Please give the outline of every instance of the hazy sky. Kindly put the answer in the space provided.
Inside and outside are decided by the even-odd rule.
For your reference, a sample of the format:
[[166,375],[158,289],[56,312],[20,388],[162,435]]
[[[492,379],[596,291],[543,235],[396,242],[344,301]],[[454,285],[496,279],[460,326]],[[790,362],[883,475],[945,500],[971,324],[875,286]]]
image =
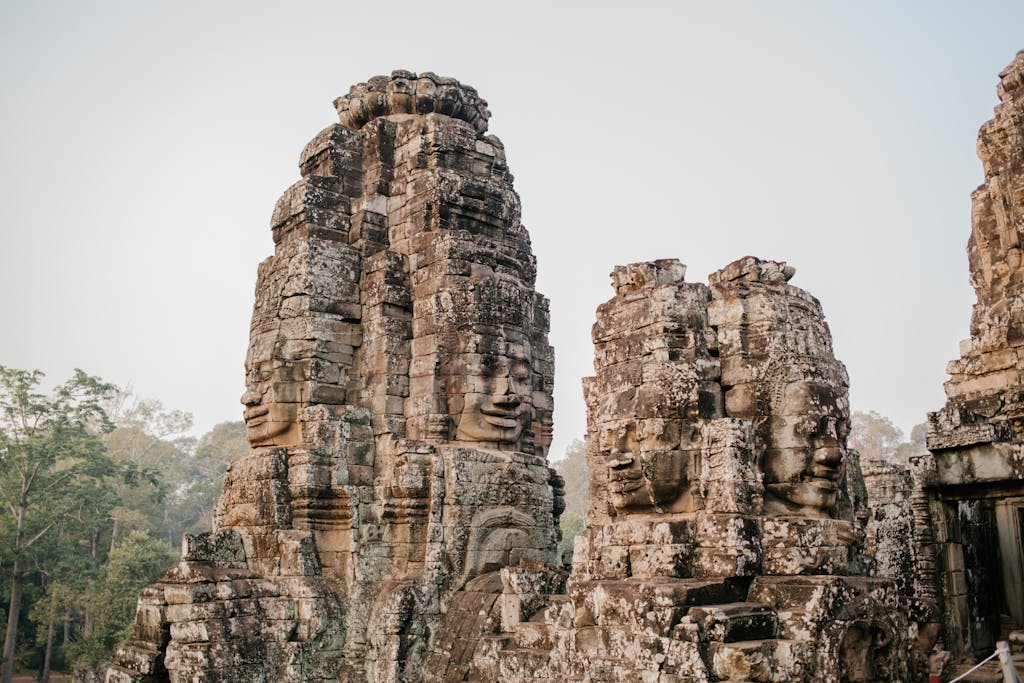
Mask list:
[[195,414],[198,431],[240,416],[244,359],[257,263],[273,251],[268,222],[276,198],[298,177],[297,160],[304,143],[336,119],[331,102],[352,84],[397,68],[450,75],[476,87],[491,106],[491,131],[504,141],[539,264],[538,289],[550,297],[557,365],[554,456],[585,429],[580,377],[592,373],[590,331],[596,305],[612,295],[607,275],[615,264],[675,256],[688,264],[691,282],[746,254],[787,261],[798,269],[793,282],[821,299],[841,358],[850,370],[852,407],[887,414],[906,431],[942,405],[946,365],[967,333],[971,304],[965,247],[970,227],[970,192],[983,178],[974,150],[977,128],[992,115],[998,73],[1024,45],[1024,2],[778,2],[242,2],[0,1],[0,221],[1,365],[42,369],[56,382],[78,367]]

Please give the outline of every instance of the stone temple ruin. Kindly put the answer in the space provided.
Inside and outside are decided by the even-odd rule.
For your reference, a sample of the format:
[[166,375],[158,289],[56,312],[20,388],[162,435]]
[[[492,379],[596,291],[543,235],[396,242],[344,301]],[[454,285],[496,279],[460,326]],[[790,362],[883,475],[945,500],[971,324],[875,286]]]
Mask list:
[[[971,281],[977,295],[970,326],[971,338],[960,343],[961,358],[948,364],[947,405],[928,416],[927,454],[914,459],[910,473],[877,470],[875,477],[893,494],[887,519],[878,527],[888,539],[879,555],[889,561],[891,575],[902,576],[914,618],[920,625],[920,650],[940,646],[956,659],[986,656],[1007,631],[1024,628],[1024,412],[1024,288],[1021,240],[1024,236],[1024,55],[1022,51],[1000,75],[999,99],[994,118],[982,126],[977,144],[986,180],[972,195],[972,226],[968,246]],[[913,543],[905,543],[906,531],[897,532],[893,517],[912,521]]]
[[845,450],[849,419],[846,369],[835,359],[818,300],[787,282],[795,270],[785,264],[746,257],[713,274],[708,285],[684,282],[685,266],[674,260],[635,264],[614,270],[615,297],[600,307],[593,331],[596,375],[583,384],[588,407],[587,452],[591,475],[587,529],[577,542],[565,594],[533,598],[552,582],[539,570],[527,581],[525,568],[503,569],[503,593],[462,652],[466,674],[443,676],[433,667],[426,680],[735,681],[905,681],[904,642],[907,628],[893,580],[868,577],[862,541],[865,495],[855,456]]
[[563,482],[546,461],[552,426],[553,351],[547,340],[548,303],[534,288],[536,266],[501,142],[487,132],[487,105],[472,88],[429,73],[396,72],[354,87],[335,102],[341,121],[316,135],[299,157],[302,179],[285,192],[272,215],[274,254],[259,266],[243,400],[251,452],[229,468],[212,532],[185,538],[181,562],[141,594],[133,639],[108,670],[109,683],[296,681],[546,681],[920,681],[944,654],[960,660],[992,644],[994,561],[984,533],[1004,539],[999,589],[1020,608],[1020,561],[1006,558],[1024,523],[1024,385],[1015,349],[1024,344],[1019,234],[1024,230],[1024,52],[1002,76],[998,114],[981,132],[987,182],[976,193],[970,256],[978,301],[963,359],[952,363],[948,406],[931,416],[930,453],[916,459],[913,471],[860,460],[846,444],[850,423],[847,370],[834,356],[820,303],[790,282],[795,270],[784,263],[747,256],[710,275],[707,284],[685,281],[685,266],[673,258],[615,268],[613,297],[599,307],[593,331],[595,376],[585,379],[590,505],[570,563],[556,557]]
[[142,596],[136,638],[119,657],[108,680],[399,680],[419,669],[454,593],[481,574],[524,561],[554,563],[561,481],[545,460],[552,424],[553,351],[547,341],[548,302],[534,291],[535,263],[500,141],[485,134],[489,112],[474,90],[449,79],[398,72],[356,87],[335,103],[342,121],[317,134],[300,155],[301,179],[279,199],[272,220],[275,254],[260,265],[246,370],[245,416],[252,453],[230,466],[212,532],[187,539],[182,562]]

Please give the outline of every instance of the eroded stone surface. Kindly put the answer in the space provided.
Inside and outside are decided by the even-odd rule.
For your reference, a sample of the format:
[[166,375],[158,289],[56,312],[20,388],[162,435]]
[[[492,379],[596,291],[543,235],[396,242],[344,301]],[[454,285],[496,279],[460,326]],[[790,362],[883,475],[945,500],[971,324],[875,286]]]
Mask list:
[[[788,283],[795,271],[785,264],[746,257],[713,274],[707,284],[684,282],[685,266],[673,259],[617,267],[612,275],[615,297],[599,307],[594,327],[595,375],[583,382],[588,409],[587,453],[591,479],[587,528],[577,539],[566,595],[548,595],[545,607],[516,617],[516,610],[476,620],[476,647],[436,652],[428,681],[499,680],[684,681],[907,681],[906,622],[895,580],[866,577],[869,564],[864,552],[864,487],[856,454],[846,451],[849,416],[846,371],[835,358],[818,300]],[[494,604],[536,594],[505,582]],[[552,584],[549,571],[537,569],[535,582]],[[445,621],[445,629],[458,629],[459,617]]]
[[[948,401],[943,410],[930,414],[929,449],[937,451],[999,441],[1020,441],[1024,433],[1024,380],[1021,376],[1021,355],[1024,351],[1024,284],[1019,276],[1024,266],[1021,261],[1021,241],[1024,230],[1024,90],[1021,86],[1024,72],[1024,53],[1018,53],[1015,59],[1000,75],[999,99],[994,118],[983,125],[979,133],[977,149],[984,169],[985,181],[972,193],[972,226],[968,246],[971,283],[977,295],[971,318],[971,337],[960,344],[961,357],[949,364],[950,379],[945,386]],[[1016,476],[1024,476],[1023,469]]]
[[1024,56],[1022,51],[1001,74],[994,117],[980,128],[977,147],[984,171],[984,183],[972,193],[972,226],[967,248],[971,282],[978,298],[971,315],[970,338],[960,343],[960,358],[949,363],[945,407],[929,415],[928,454],[912,459],[910,503],[915,543],[907,550],[892,548],[890,566],[912,561],[910,579],[903,581],[911,597],[912,615],[918,630],[919,656],[931,656],[964,660],[987,655],[1008,630],[1024,627],[1024,600],[1020,526],[1012,517],[1019,515],[1024,497],[1024,323],[1024,286],[1021,242],[1024,226]]
[[849,414],[846,371],[835,358],[819,302],[790,283],[793,267],[748,256],[711,275],[707,284],[685,282],[685,266],[673,259],[621,266],[612,273],[615,296],[599,308],[594,329],[595,375],[585,380],[591,506],[569,570],[555,563],[562,481],[545,461],[551,434],[553,359],[547,340],[548,302],[534,291],[535,265],[500,141],[486,134],[487,106],[472,88],[429,74],[395,73],[359,85],[335,102],[341,122],[316,135],[299,157],[302,179],[284,193],[272,215],[275,254],[260,265],[242,401],[252,451],[229,468],[212,533],[186,538],[181,562],[141,595],[133,640],[109,670],[108,681],[544,681],[905,681],[905,634],[895,581],[866,577],[864,488],[857,456],[846,449]]
[[260,265],[246,366],[245,419],[252,453],[231,465],[216,513],[214,533],[186,538],[182,562],[142,595],[133,643],[119,654],[108,681],[363,681],[417,680],[444,613],[465,603],[451,597],[483,574],[522,563],[553,564],[561,509],[560,478],[546,464],[552,413],[553,353],[547,341],[548,302],[534,290],[536,266],[500,140],[486,134],[487,106],[471,87],[437,75],[398,72],[358,85],[335,102],[341,122],[325,129],[308,144],[298,160],[302,178],[282,195],[273,212],[274,254]]

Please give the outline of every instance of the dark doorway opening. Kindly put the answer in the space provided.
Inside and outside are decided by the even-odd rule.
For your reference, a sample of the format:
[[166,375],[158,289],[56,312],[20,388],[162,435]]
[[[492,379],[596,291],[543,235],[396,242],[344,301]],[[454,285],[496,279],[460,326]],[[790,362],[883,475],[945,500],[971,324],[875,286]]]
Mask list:
[[962,500],[958,504],[958,517],[964,557],[964,573],[970,634],[975,657],[985,657],[993,651],[998,640],[1006,639],[1009,631],[1024,628],[1024,545],[1021,532],[1024,527],[1024,497]]

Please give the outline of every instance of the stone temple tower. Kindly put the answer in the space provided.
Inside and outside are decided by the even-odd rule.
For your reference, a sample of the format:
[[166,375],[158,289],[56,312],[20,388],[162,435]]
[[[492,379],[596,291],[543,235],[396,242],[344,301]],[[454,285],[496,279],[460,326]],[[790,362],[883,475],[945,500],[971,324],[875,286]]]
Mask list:
[[978,131],[977,150],[984,169],[984,181],[972,194],[972,224],[967,246],[971,282],[977,297],[970,320],[970,337],[960,343],[960,357],[949,363],[945,406],[929,415],[927,444],[930,454],[914,461],[915,513],[918,531],[916,589],[926,607],[924,618],[956,659],[987,655],[1008,631],[1024,628],[1024,259],[1024,50],[1001,73],[994,116]]
[[[685,281],[686,266],[673,258],[616,267],[612,273],[614,297],[599,306],[593,330],[595,375],[584,379],[590,497],[586,529],[576,539],[572,569],[561,594],[542,570],[504,568],[492,622],[478,621],[475,637],[453,641],[443,677],[429,670],[429,681],[559,681],[695,683],[754,681],[804,683],[899,682],[909,680],[905,656],[907,627],[894,580],[872,577],[863,546],[864,485],[856,453],[846,448],[850,419],[847,371],[835,356],[819,300],[789,282],[796,270],[785,263],[745,256],[710,275],[707,283]],[[469,587],[482,594],[487,589],[480,578]],[[467,590],[454,605],[470,602]]]
[[476,577],[509,565],[554,563],[561,506],[560,480],[546,462],[552,423],[553,352],[547,340],[549,302],[534,290],[536,266],[501,142],[486,132],[489,111],[473,88],[433,74],[397,71],[356,86],[335,101],[340,121],[319,133],[300,154],[301,179],[278,200],[271,222],[275,253],[260,265],[246,367],[245,416],[251,452],[230,466],[211,533],[186,538],[182,560],[140,598],[134,640],[117,656],[109,681],[414,681],[453,594]]

